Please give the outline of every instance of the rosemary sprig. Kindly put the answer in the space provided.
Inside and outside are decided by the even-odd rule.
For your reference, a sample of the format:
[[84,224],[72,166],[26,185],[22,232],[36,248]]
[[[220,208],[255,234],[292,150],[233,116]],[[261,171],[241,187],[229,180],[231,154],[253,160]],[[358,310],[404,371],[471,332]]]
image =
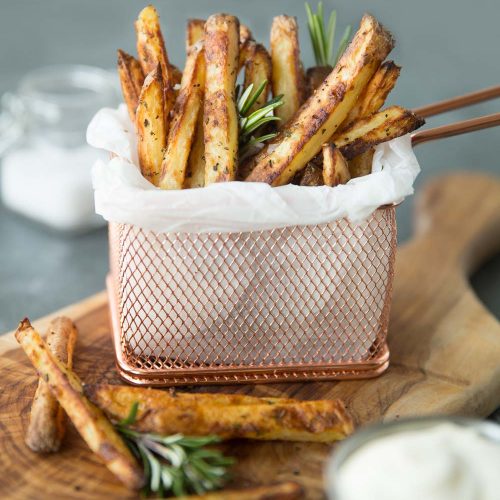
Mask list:
[[335,9],[330,14],[327,27],[325,31],[323,3],[324,2],[320,1],[317,8],[317,12],[314,14],[310,6],[306,1],[305,5],[308,21],[308,27],[315,58],[317,66],[334,66],[347,47],[351,33],[352,28],[349,24],[345,29],[336,52],[334,51],[335,43],[334,45],[337,16]]
[[249,149],[263,143],[268,140],[273,138],[278,134],[273,132],[258,136],[253,135],[265,124],[274,121],[279,121],[280,117],[274,116],[274,110],[283,104],[283,95],[280,95],[268,101],[260,108],[249,114],[250,110],[264,90],[267,84],[267,80],[264,80],[255,91],[253,91],[254,85],[250,84],[244,91],[240,85],[236,89],[237,102],[237,106],[239,114],[239,139],[240,155],[245,156]]
[[181,434],[166,436],[149,433],[138,432],[129,427],[135,423],[138,409],[138,403],[133,403],[128,416],[115,426],[133,453],[143,466],[147,483],[145,489],[146,494],[153,493],[162,497],[169,492],[177,496],[181,496],[191,493],[201,494],[208,491],[221,488],[228,478],[227,468],[235,462],[232,458],[224,456],[220,451],[204,447],[220,442],[216,436],[194,437],[187,437]]

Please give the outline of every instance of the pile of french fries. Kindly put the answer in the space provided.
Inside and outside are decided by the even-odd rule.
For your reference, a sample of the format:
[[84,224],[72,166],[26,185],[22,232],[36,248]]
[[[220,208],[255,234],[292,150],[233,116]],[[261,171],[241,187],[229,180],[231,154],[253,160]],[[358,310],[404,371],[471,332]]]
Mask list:
[[[394,105],[380,111],[399,76],[400,68],[391,61],[384,61],[395,44],[391,35],[372,15],[364,15],[357,32],[334,68],[314,67],[304,71],[300,56],[297,20],[285,15],[275,17],[272,23],[269,53],[263,45],[254,40],[251,31],[232,15],[214,14],[206,20],[188,20],[186,40],[187,58],[183,74],[169,61],[157,12],[152,5],[142,10],[135,24],[138,59],[120,50],[118,54],[118,68],[124,99],[138,135],[138,154],[142,175],[161,189],[180,189],[202,187],[217,182],[240,180],[266,183],[276,186],[292,183],[308,186],[344,184],[351,178],[370,174],[374,146],[410,132],[423,125],[424,121],[409,110]],[[243,72],[244,88],[265,86],[252,108],[258,110],[271,94],[283,97],[283,103],[272,112],[280,121],[271,121],[262,126],[270,139],[256,145],[252,154],[241,155],[239,140],[240,126],[236,89],[239,71]]]

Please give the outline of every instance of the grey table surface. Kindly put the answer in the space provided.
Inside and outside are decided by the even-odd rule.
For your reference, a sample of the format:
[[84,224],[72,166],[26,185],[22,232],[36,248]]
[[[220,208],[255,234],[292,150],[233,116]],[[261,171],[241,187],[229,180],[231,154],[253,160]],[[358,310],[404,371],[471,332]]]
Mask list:
[[[398,44],[392,56],[404,69],[390,101],[413,107],[499,83],[500,73],[498,62],[500,2],[496,0],[456,1],[422,0],[418,2],[398,0],[376,0],[361,2],[340,0],[324,4],[336,6],[340,25],[356,24],[364,11],[369,10],[393,31]],[[114,65],[117,47],[134,52],[133,20],[145,2],[113,0],[88,0],[84,2],[67,0],[0,0],[0,93],[14,89],[21,76],[30,70],[47,64],[80,63],[109,68]],[[35,318],[103,289],[107,267],[107,236],[104,230],[76,236],[52,233],[0,208],[0,332],[12,329],[23,316]],[[181,66],[184,58],[184,23],[188,17],[204,17],[213,12],[224,11],[236,14],[251,27],[256,38],[267,43],[272,16],[283,13],[296,15],[300,22],[304,64],[312,65],[312,55],[306,34],[303,0],[255,0],[251,1],[207,0],[155,0],[162,18],[167,46],[172,60]],[[500,174],[499,153],[500,129],[491,130],[425,145],[417,151],[423,170],[416,184],[416,189],[433,176],[462,169],[488,172],[495,176]],[[471,279],[478,294],[490,310],[500,317],[500,257],[495,257]],[[500,99],[437,117],[429,122],[436,125],[500,111]],[[408,199],[398,210],[400,242],[406,240],[411,233],[412,200]]]

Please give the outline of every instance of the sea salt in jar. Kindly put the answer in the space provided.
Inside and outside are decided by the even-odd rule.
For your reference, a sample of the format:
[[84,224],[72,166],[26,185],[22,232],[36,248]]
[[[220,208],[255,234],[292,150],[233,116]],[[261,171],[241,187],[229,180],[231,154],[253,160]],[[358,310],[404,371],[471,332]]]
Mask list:
[[462,419],[419,419],[397,422],[370,427],[355,434],[340,445],[328,465],[325,477],[328,498],[333,500],[421,500],[495,500],[499,498],[500,486],[500,426],[491,422]]
[[95,214],[90,170],[96,159],[103,154],[86,144],[85,133],[88,123],[97,110],[105,106],[115,106],[119,100],[116,77],[111,73],[99,68],[84,66],[52,66],[38,69],[26,75],[21,81],[16,93],[2,96],[2,112],[0,116],[0,152],[2,164],[0,185],[3,203],[9,209],[58,230],[69,231],[84,231],[104,225],[103,219]]

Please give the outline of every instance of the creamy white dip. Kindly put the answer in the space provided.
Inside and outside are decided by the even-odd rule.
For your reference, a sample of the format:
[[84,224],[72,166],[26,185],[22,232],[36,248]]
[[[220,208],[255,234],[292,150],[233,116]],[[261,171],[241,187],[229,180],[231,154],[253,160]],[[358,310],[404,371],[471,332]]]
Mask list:
[[367,442],[346,459],[337,472],[337,478],[328,473],[327,486],[330,496],[335,487],[337,497],[329,496],[338,500],[487,500],[500,500],[500,446],[479,435],[475,429],[449,423],[443,423],[427,429],[402,431]]

